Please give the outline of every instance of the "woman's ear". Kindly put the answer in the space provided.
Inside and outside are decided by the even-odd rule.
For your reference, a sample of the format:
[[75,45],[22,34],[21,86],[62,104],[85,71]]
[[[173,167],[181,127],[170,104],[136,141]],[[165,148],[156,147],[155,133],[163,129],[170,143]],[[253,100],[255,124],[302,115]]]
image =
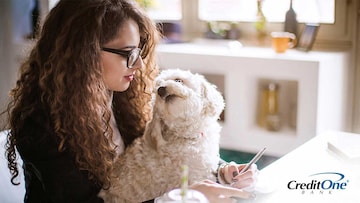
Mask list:
[[148,143],[149,146],[156,150],[158,150],[162,144],[163,145],[165,142],[165,140],[163,138],[161,128],[161,123],[159,118],[156,112],[155,112],[152,119],[147,124],[146,129],[145,127],[144,138],[145,142]]
[[215,85],[210,83],[202,76],[202,80],[201,85],[203,97],[204,101],[203,114],[210,116],[212,116],[219,117],[225,106],[224,99],[220,92],[218,91],[216,86]]

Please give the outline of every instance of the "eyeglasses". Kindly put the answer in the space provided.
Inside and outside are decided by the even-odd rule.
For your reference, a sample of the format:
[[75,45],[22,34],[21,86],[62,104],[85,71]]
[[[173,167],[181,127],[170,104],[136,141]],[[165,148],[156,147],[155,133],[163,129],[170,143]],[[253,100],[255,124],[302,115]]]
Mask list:
[[134,66],[138,59],[141,54],[142,50],[143,49],[137,48],[135,48],[129,51],[122,50],[109,48],[103,47],[102,46],[102,50],[108,52],[120,55],[127,58],[127,68],[131,69]]

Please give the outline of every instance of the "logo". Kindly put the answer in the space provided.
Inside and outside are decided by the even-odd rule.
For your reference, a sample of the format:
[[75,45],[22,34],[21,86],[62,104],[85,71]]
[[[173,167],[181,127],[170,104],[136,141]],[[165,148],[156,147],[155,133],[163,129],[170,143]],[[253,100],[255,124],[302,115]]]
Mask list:
[[289,190],[294,191],[301,191],[301,194],[331,194],[338,191],[346,190],[347,187],[350,181],[346,179],[344,174],[336,172],[322,172],[324,173],[319,173],[313,174],[308,177],[304,180],[298,181],[300,180],[292,180],[288,182],[287,187]]

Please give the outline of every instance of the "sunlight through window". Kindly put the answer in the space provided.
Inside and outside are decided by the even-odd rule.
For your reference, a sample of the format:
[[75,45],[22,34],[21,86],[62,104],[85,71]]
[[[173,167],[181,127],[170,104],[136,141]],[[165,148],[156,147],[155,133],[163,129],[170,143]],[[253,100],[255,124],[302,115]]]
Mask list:
[[[199,0],[198,14],[200,19],[206,21],[233,21],[252,22],[256,20],[257,6],[257,0]],[[335,0],[293,0],[293,7],[297,15],[298,22],[309,23],[326,23],[330,24],[334,23],[335,13]],[[284,22],[286,12],[289,8],[290,0],[263,0],[263,10],[268,22]]]

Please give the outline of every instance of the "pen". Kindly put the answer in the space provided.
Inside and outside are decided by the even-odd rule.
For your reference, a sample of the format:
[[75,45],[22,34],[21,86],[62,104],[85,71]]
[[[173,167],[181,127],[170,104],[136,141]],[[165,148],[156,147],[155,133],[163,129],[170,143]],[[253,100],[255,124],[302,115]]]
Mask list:
[[252,164],[256,163],[261,157],[264,153],[264,152],[266,149],[266,147],[265,147],[260,151],[259,151],[249,163],[243,168],[242,169],[239,173],[240,174],[245,172],[250,168]]

